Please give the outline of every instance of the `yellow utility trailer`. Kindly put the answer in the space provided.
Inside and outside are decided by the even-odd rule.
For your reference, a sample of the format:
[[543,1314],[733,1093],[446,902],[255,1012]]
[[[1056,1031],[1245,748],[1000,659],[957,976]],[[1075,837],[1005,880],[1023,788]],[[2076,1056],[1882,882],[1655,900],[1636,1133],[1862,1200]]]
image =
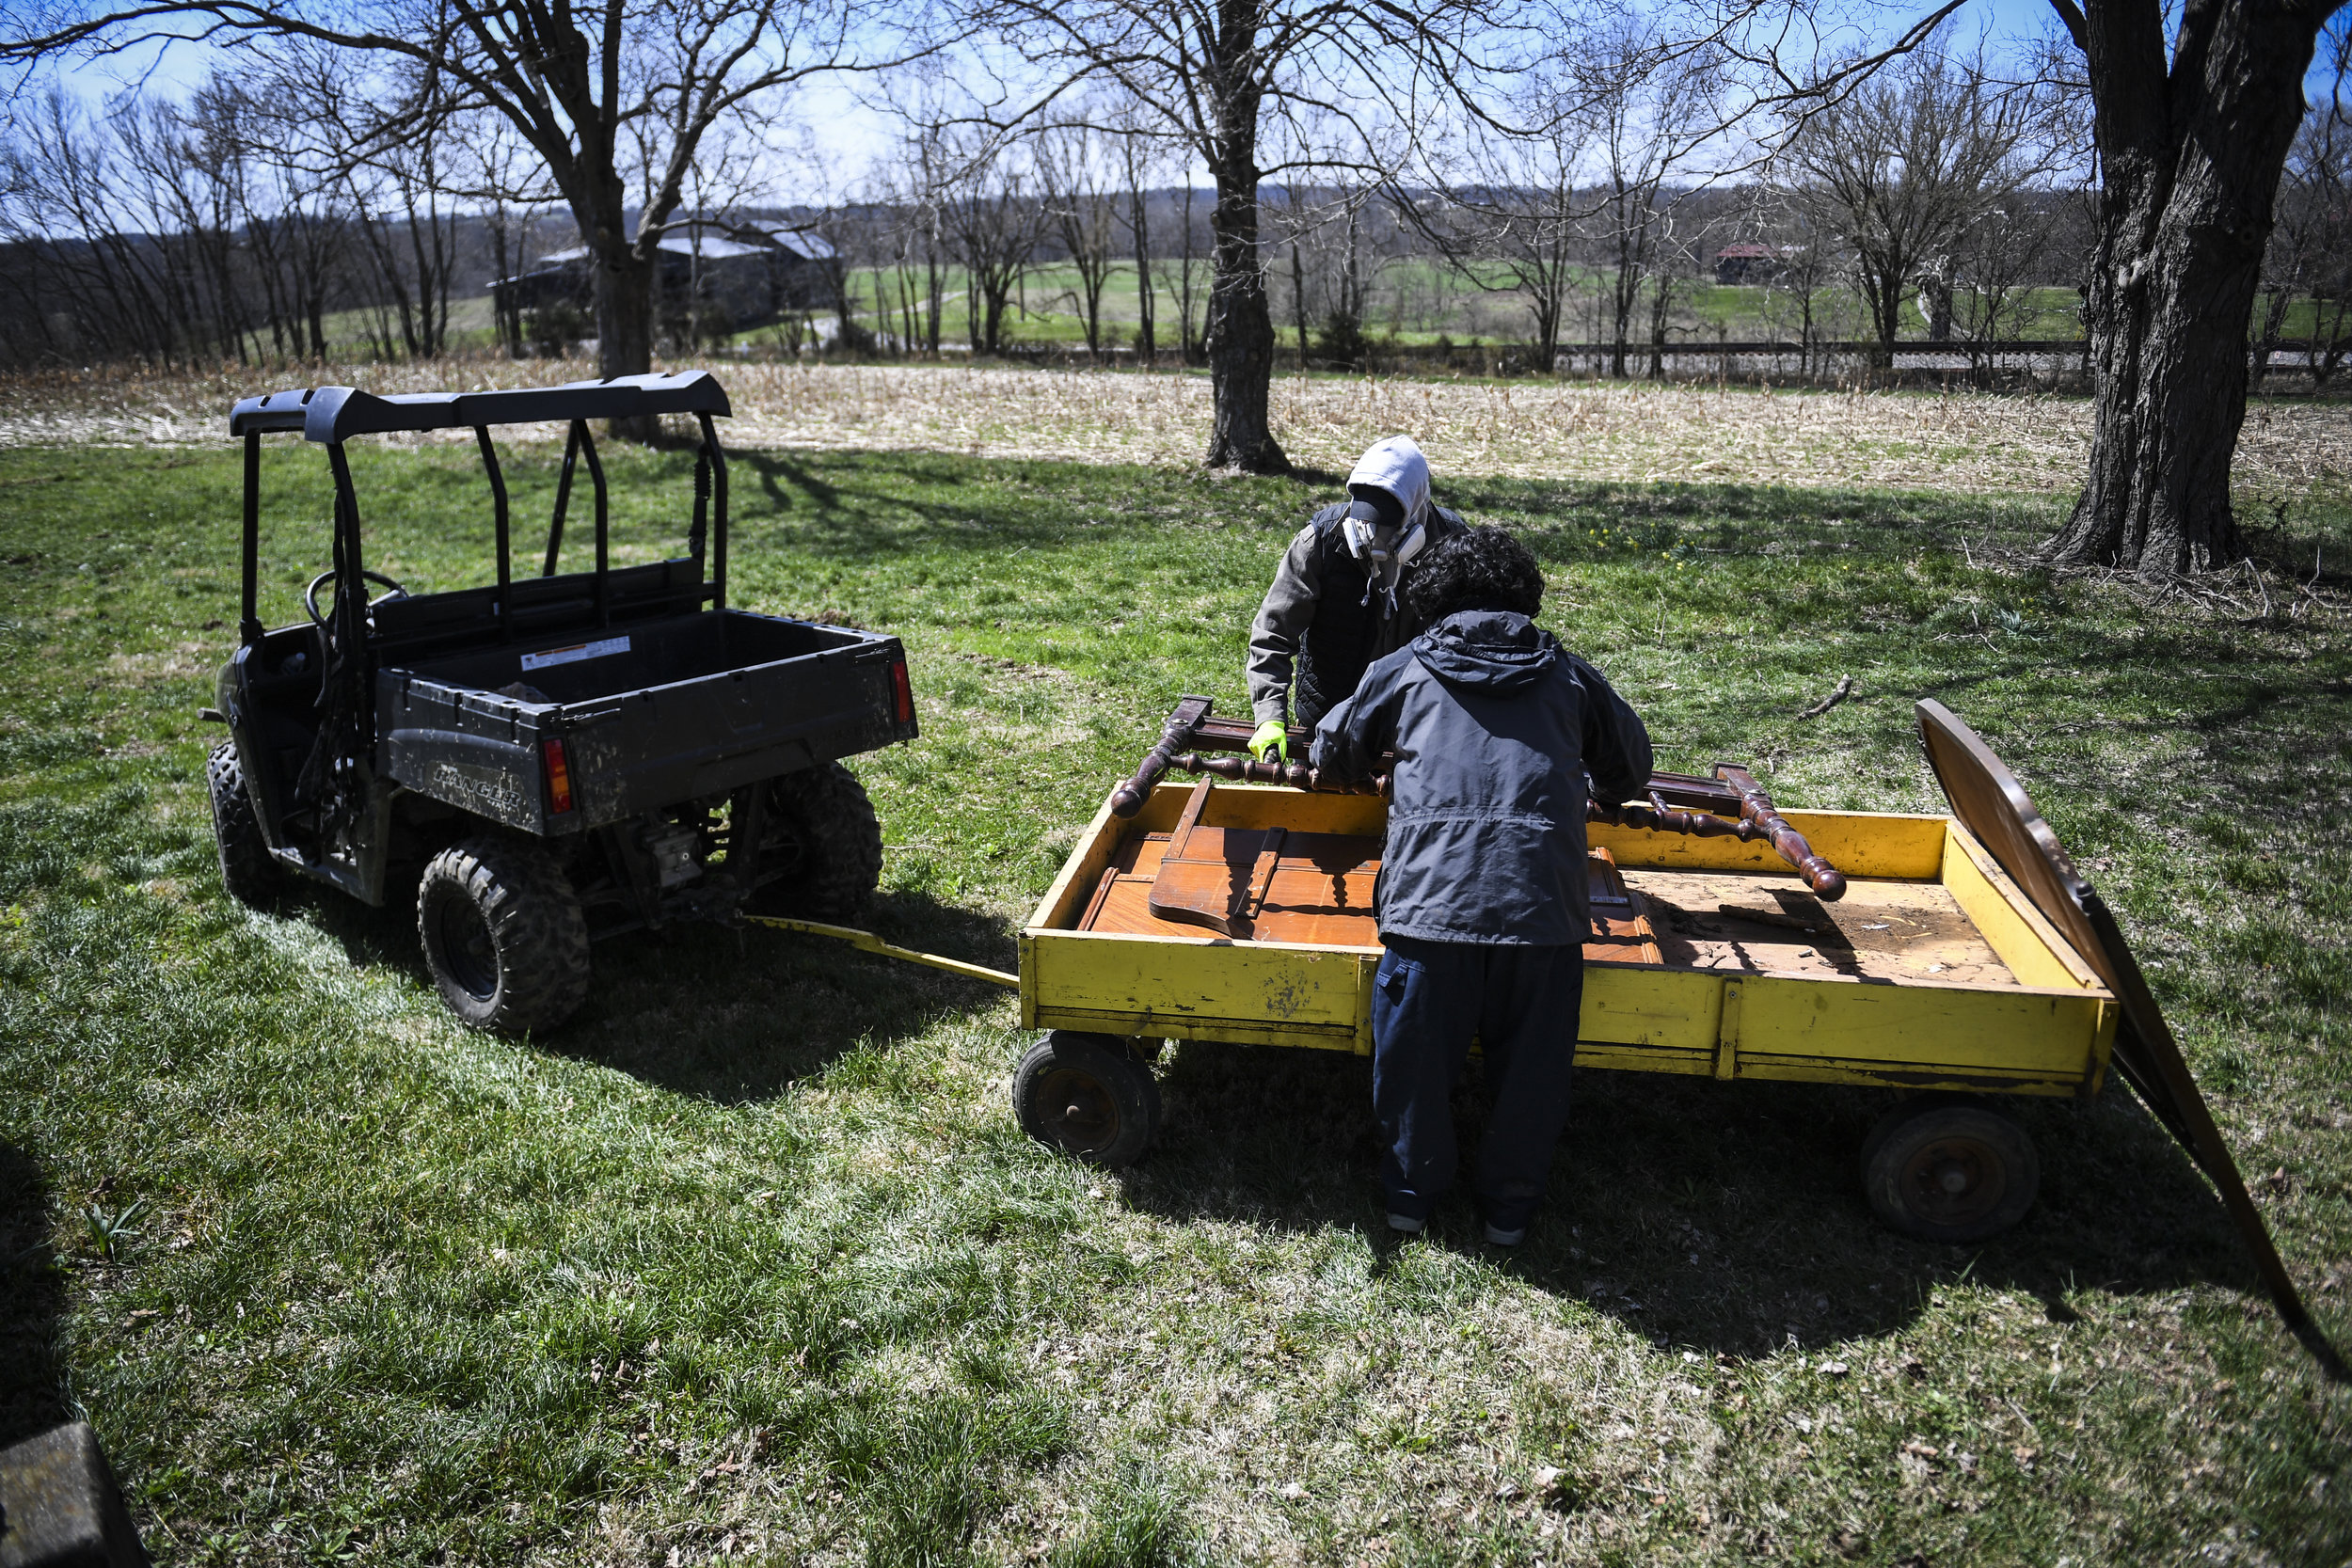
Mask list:
[[[1906,1092],[1865,1141],[1862,1176],[1873,1209],[1894,1227],[1934,1241],[1974,1241],[2013,1225],[2031,1203],[2039,1178],[2034,1148],[1996,1096],[2091,1096],[2118,1069],[2217,1185],[2292,1327],[2310,1323],[2118,927],[2010,773],[1956,717],[1931,701],[1918,705],[1922,742],[1953,807],[1951,815],[1791,811],[1770,818],[1794,849],[1710,822],[1705,833],[1594,823],[1588,827],[1592,912],[1576,1060],[1596,1069],[1882,1086]],[[773,920],[1018,989],[1024,1026],[1046,1031],[1015,1071],[1013,1107],[1026,1131],[1080,1159],[1117,1167],[1141,1155],[1162,1115],[1151,1066],[1168,1038],[1371,1053],[1373,981],[1382,952],[1372,908],[1388,801],[1383,797],[1240,783],[1151,784],[1170,766],[1232,775],[1242,766],[1176,755],[1172,737],[1099,811],[1020,934],[1017,975],[891,947],[867,933]],[[1197,700],[1171,719],[1169,737],[1207,733]]]
[[[1846,877],[1843,896],[1825,903],[1764,843],[1595,824],[1589,830],[1593,911],[1576,1057],[1583,1067],[1742,1080],[1806,1081],[1963,1093],[2094,1094],[2107,1069],[2121,1011],[2113,995],[1961,821],[1942,816],[1789,812],[1786,820]],[[1107,800],[1021,934],[1019,980],[1024,1025],[1051,1032],[1016,1076],[1016,1108],[1032,1132],[1086,1159],[1123,1164],[1155,1133],[1159,1111],[1147,1063],[1166,1038],[1371,1053],[1374,978],[1382,952],[1371,908],[1387,802],[1381,798],[1204,782],[1158,785],[1137,814],[1122,819]],[[1933,1239],[1971,1240],[2013,1224],[2031,1201],[2039,1172],[2029,1141],[2009,1118],[1945,1095],[1901,1106],[1871,1138],[1864,1181],[1888,1222]],[[1240,935],[1214,935],[1152,910],[1171,852],[1190,842],[1198,859],[1229,867]]]
[[[1596,825],[1589,829],[1596,897],[1577,1052],[1581,1066],[1704,1076],[2055,1095],[2095,1093],[2106,1069],[2119,1016],[2114,997],[1962,823],[1949,816],[1790,811],[1787,819],[1848,877],[1844,897],[1822,903],[1763,844]],[[1161,784],[1139,815],[1122,821],[1104,804],[1021,935],[1019,977],[1024,1025],[1150,1038],[1195,1038],[1370,1053],[1373,974],[1382,954],[1369,903],[1387,802],[1379,798],[1243,785],[1214,789],[1199,825],[1227,830],[1237,878],[1248,871],[1265,829],[1363,844],[1371,853],[1330,870],[1284,861],[1252,917],[1257,938],[1222,937],[1152,915],[1148,895],[1184,805],[1203,785]]]

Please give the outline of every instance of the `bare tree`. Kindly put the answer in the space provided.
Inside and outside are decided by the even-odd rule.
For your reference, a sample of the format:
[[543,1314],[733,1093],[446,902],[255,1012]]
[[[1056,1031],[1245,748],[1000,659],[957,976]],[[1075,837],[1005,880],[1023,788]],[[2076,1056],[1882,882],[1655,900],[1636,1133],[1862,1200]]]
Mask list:
[[1206,337],[1216,404],[1206,461],[1255,471],[1282,471],[1288,462],[1270,430],[1268,403],[1275,338],[1262,270],[1258,186],[1268,176],[1291,180],[1303,170],[1361,167],[1376,162],[1365,142],[1380,124],[1416,126],[1427,116],[1426,93],[1463,99],[1485,69],[1509,52],[1519,19],[1518,0],[1435,0],[1413,8],[1363,0],[969,0],[974,23],[1003,28],[1036,68],[1063,83],[1107,79],[1184,139],[1215,181],[1214,266]]
[[[63,0],[14,14],[0,29],[0,61],[29,62],[117,51],[169,36],[311,41],[371,63],[388,93],[405,97],[408,113],[481,108],[504,116],[539,155],[596,261],[594,277],[601,371],[609,376],[649,369],[655,330],[656,245],[676,213],[703,139],[755,100],[822,72],[869,69],[918,52],[897,11],[867,14],[861,0],[667,0],[659,7],[623,0]],[[644,172],[633,194],[629,175],[632,156]],[[650,437],[655,421],[644,420],[629,434]],[[636,227],[628,222],[631,195],[640,198]]]
[[[174,159],[174,126],[137,122],[146,112],[125,98],[104,122],[96,122],[77,103],[54,90],[40,97],[7,150],[9,229],[40,266],[45,286],[35,306],[51,351],[128,354],[154,363],[183,362],[216,349],[218,321],[186,235],[156,231],[173,198],[155,188],[152,169]],[[130,156],[111,126],[123,125],[141,141],[143,155]]]
[[1099,360],[1103,350],[1102,298],[1113,266],[1117,205],[1104,135],[1085,119],[1045,127],[1035,139],[1035,165],[1043,208],[1068,261],[1077,275],[1077,288],[1071,293],[1091,357]]
[[1201,308],[1207,291],[1200,275],[1201,263],[1197,245],[1198,228],[1195,211],[1196,190],[1187,168],[1184,172],[1182,215],[1180,220],[1181,252],[1176,293],[1182,355],[1187,366],[1203,363],[1206,357]]
[[1664,358],[1674,309],[1680,293],[1693,282],[1698,250],[1711,228],[1704,218],[1693,216],[1684,202],[1673,200],[1661,202],[1653,225],[1652,256],[1648,307],[1650,359],[1647,375],[1654,380],[1664,379]]
[[937,358],[941,348],[949,245],[944,209],[953,170],[938,124],[916,122],[901,137],[898,152],[875,188],[875,198],[893,216],[885,240],[891,268],[890,309],[896,310],[896,337],[900,352]]
[[[434,358],[446,349],[453,267],[455,261],[455,210],[443,195],[450,179],[440,115],[427,112],[405,135],[356,129],[349,145],[363,150],[345,168],[361,248],[374,263],[381,305],[398,324],[401,349],[411,358]],[[388,354],[392,349],[389,328],[382,331]]]
[[1760,193],[1765,205],[1759,229],[1773,254],[1768,264],[1762,312],[1777,332],[1793,330],[1800,355],[1800,375],[1826,374],[1831,368],[1824,342],[1847,336],[1851,298],[1836,286],[1849,268],[1836,236],[1814,223],[1809,204],[1786,200],[1785,194],[1766,185]]
[[350,249],[350,214],[343,183],[335,170],[318,168],[301,152],[300,138],[287,135],[288,116],[277,84],[265,78],[254,85],[214,83],[211,90],[236,103],[233,123],[245,141],[254,175],[246,182],[242,214],[245,240],[263,299],[273,351],[280,356],[323,358],[327,351],[325,318],[329,293],[342,282]]
[[[1261,192],[1261,223],[1271,231],[1271,246],[1288,253],[1290,319],[1295,337],[1299,366],[1303,372],[1311,365],[1310,298],[1304,255],[1308,235],[1316,223],[1316,216],[1299,203],[1299,193],[1294,189],[1284,189],[1279,206],[1266,201]],[[1270,317],[1279,307],[1270,293],[1268,304]]]
[[1950,258],[1972,228],[1990,212],[2018,198],[2030,182],[2048,168],[2047,106],[2039,94],[1993,82],[1979,63],[1923,51],[1897,63],[1828,104],[1810,110],[1780,153],[1779,170],[1791,202],[1807,208],[1813,223],[1840,236],[1878,341],[1877,365],[1889,368],[1914,285],[1932,277],[1948,302]]
[[1528,309],[1540,366],[1553,366],[1581,264],[1581,224],[1591,205],[1579,195],[1577,181],[1585,154],[1589,121],[1576,114],[1572,91],[1554,66],[1532,75],[1516,119],[1534,128],[1519,135],[1483,121],[1470,119],[1450,142],[1425,142],[1419,162],[1420,188],[1398,182],[1392,193],[1400,215],[1427,240],[1452,273],[1476,290],[1518,293]]
[[2304,245],[2314,260],[2311,270],[2312,326],[2308,354],[2314,388],[2326,386],[2352,346],[2352,105],[2346,103],[2346,68],[2352,68],[2352,14],[2340,13],[2329,22],[2325,36],[2330,90],[2307,121],[2293,155],[2294,199],[2319,214],[2311,225],[2318,233]]
[[247,175],[234,97],[215,91],[199,91],[189,107],[160,100],[125,99],[113,117],[124,168],[137,181],[137,202],[158,230],[154,242],[169,260],[162,275],[168,295],[205,348],[233,353],[241,363],[247,360],[246,331],[250,316],[238,271],[239,220],[246,205]]
[[2352,49],[2352,30],[2340,16],[2327,30],[2335,89],[2310,109],[2285,162],[2277,206],[2277,220],[2265,253],[2251,346],[2251,383],[2261,385],[2297,300],[2308,300],[2311,319],[2306,353],[2316,382],[2324,383],[2341,357],[2347,308],[2346,277],[2352,259],[2352,129],[2343,99],[2344,68]]
[[976,355],[1002,352],[1006,308],[1029,267],[1047,218],[1027,148],[1019,141],[967,130],[945,132],[946,155],[954,172],[940,201],[942,222],[957,259],[966,271],[966,317],[969,344]]
[[1610,374],[1624,378],[1632,326],[1647,286],[1659,273],[1659,254],[1679,195],[1671,182],[1681,168],[1723,130],[1723,56],[1711,48],[1680,49],[1648,19],[1627,14],[1579,43],[1565,71],[1600,180],[1586,220],[1607,274],[1605,309],[1611,333]]
[[1152,176],[1160,169],[1164,153],[1161,135],[1149,123],[1139,105],[1122,101],[1110,119],[1127,199],[1123,220],[1130,243],[1136,275],[1138,318],[1135,345],[1138,365],[1150,369],[1156,356],[1155,283],[1152,268],[1150,201]]
[[[494,277],[502,279],[518,276],[530,268],[532,242],[541,214],[558,199],[541,163],[502,118],[478,112],[452,138],[464,162],[461,191],[478,206],[490,245]],[[494,293],[494,338],[499,347],[512,357],[523,357],[526,342],[520,293],[511,289]]]
[[2055,226],[2040,192],[2025,191],[1978,215],[1957,243],[1946,276],[1946,308],[1970,361],[1971,376],[1979,386],[1993,385],[1999,355],[2010,345],[2029,336],[2039,316],[2038,286],[2046,280],[2056,239]]
[[1375,187],[1368,185],[1341,190],[1322,226],[1331,258],[1321,271],[1329,281],[1317,342],[1322,359],[1335,368],[1362,371],[1369,362],[1372,345],[1364,331],[1375,285],[1384,259],[1369,252],[1365,227]]

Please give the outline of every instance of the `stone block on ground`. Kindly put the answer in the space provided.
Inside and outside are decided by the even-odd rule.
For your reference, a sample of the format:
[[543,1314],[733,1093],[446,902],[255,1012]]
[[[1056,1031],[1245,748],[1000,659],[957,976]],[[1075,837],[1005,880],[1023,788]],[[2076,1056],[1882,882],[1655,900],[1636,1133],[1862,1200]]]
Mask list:
[[0,1568],[146,1568],[150,1560],[137,1536],[110,1467],[89,1425],[73,1421],[0,1451]]

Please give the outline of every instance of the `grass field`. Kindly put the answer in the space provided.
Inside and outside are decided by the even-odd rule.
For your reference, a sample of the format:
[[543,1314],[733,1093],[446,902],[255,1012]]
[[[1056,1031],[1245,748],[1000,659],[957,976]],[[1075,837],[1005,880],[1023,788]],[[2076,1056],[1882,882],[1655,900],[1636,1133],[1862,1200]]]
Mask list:
[[[1055,1159],[1017,1132],[1004,1084],[1025,1041],[1002,993],[773,933],[694,930],[602,948],[588,1007],[549,1038],[515,1043],[456,1029],[424,980],[407,912],[304,895],[255,915],[220,893],[201,780],[212,673],[233,635],[236,459],[217,447],[0,451],[0,1441],[86,1409],[114,1455],[158,1560],[175,1563],[2341,1563],[2352,1551],[2352,1403],[2279,1328],[2214,1200],[2127,1092],[2022,1110],[2044,1158],[2043,1200],[2016,1232],[1964,1252],[1899,1241],[1871,1223],[1852,1166],[1878,1095],[1587,1074],[1546,1210],[1518,1254],[1485,1249],[1462,1208],[1404,1243],[1381,1227],[1362,1062],[1191,1044],[1163,1058],[1168,1132],[1141,1166],[1111,1178]],[[1455,478],[1439,499],[1522,531],[1548,565],[1547,623],[1607,671],[1648,720],[1666,768],[1751,759],[1785,804],[1937,810],[1909,703],[1941,697],[2014,765],[2132,933],[2292,1266],[2340,1342],[2352,1330],[2352,631],[2344,609],[2352,513],[2329,483],[2283,490],[2265,544],[2296,567],[2217,597],[2169,597],[2002,564],[2058,519],[2058,494]],[[1238,707],[1244,627],[1311,485],[1104,463],[770,449],[738,456],[737,585],[750,605],[894,630],[911,648],[925,738],[856,762],[885,823],[884,933],[1004,966],[1018,920],[1180,692]],[[422,590],[486,577],[487,506],[466,451],[435,446],[358,456],[375,564]],[[274,620],[324,559],[324,465],[291,450],[269,457],[265,578]],[[649,559],[677,534],[684,459],[613,454],[621,558]],[[518,516],[546,504],[553,454],[514,456]],[[1810,724],[1789,716],[1850,673],[1857,698]]]
[[[1398,261],[1380,269],[1364,329],[1375,341],[1410,350],[1446,341],[1523,342],[1533,340],[1532,321],[1519,296],[1499,277],[1483,290],[1426,261]],[[1678,278],[1669,334],[1672,342],[1795,339],[1794,308],[1764,285],[1718,285],[1710,279]],[[1067,263],[1042,263],[1028,271],[1009,305],[1003,335],[1014,347],[1050,345],[1083,350],[1086,341],[1077,272]],[[1142,311],[1133,263],[1118,263],[1108,274],[1101,298],[1100,320],[1104,348],[1133,346]],[[854,318],[869,329],[896,335],[901,328],[895,275],[857,267],[847,278]],[[2036,290],[2034,319],[2016,337],[2072,339],[2080,337],[2077,294],[2068,288]],[[357,356],[373,353],[384,330],[398,331],[369,309],[333,312],[325,323],[333,353]],[[1830,287],[1815,298],[1816,336],[1857,339],[1870,337],[1859,294]],[[450,346],[460,353],[488,349],[495,338],[487,294],[452,300],[449,323]],[[1178,258],[1154,262],[1155,336],[1161,352],[1173,354],[1181,342]],[[942,342],[950,350],[969,347],[968,275],[951,266],[943,272]],[[1565,339],[1587,341],[1596,330],[1593,305],[1609,285],[1602,273],[1579,275]],[[1268,273],[1280,350],[1295,350],[1295,320],[1287,274],[1276,266]],[[770,325],[736,334],[727,342],[767,352],[791,352],[789,329]],[[1210,279],[1206,257],[1194,261],[1193,330],[1201,331]],[[2303,301],[2290,313],[2285,335],[2308,334],[2312,306]],[[1905,307],[1902,336],[1924,340],[1927,323],[1913,304]],[[1645,298],[1631,336],[1646,342],[1648,307]],[[255,333],[251,350],[266,356],[266,333]],[[1311,313],[1310,333],[1323,323]]]
[[[1364,331],[1376,341],[1408,348],[1431,346],[1442,336],[1454,341],[1532,341],[1534,328],[1522,298],[1502,274],[1487,275],[1482,287],[1427,259],[1401,259],[1378,264],[1370,282]],[[1708,277],[1676,277],[1670,332],[1672,341],[1795,339],[1797,315],[1783,292],[1759,285],[1721,285]],[[1073,265],[1045,263],[1029,271],[1007,318],[1006,336],[1016,344],[1085,345],[1079,277]],[[1099,309],[1107,345],[1133,342],[1142,303],[1133,263],[1115,263],[1105,280]],[[2078,295],[2070,288],[2034,290],[2032,318],[2015,337],[2075,340],[2081,334]],[[1862,296],[1846,287],[1821,289],[1814,300],[1816,334],[1832,338],[1869,338]],[[857,268],[849,276],[851,297],[860,321],[880,330],[895,330],[896,275]],[[1589,268],[1573,276],[1565,341],[1607,341],[1608,329],[1598,326],[1593,305],[1613,286],[1613,277]],[[1178,343],[1180,261],[1155,261],[1155,333],[1163,349]],[[1295,309],[1285,260],[1270,259],[1265,276],[1281,349],[1295,347]],[[944,273],[943,341],[968,341],[965,272],[952,267]],[[1200,330],[1209,271],[1206,257],[1195,261],[1194,328]],[[1928,324],[1913,303],[1904,307],[1902,335],[1924,339]],[[1309,277],[1310,334],[1320,326],[1321,280]],[[1649,304],[1645,292],[1631,336],[1646,341]],[[766,329],[740,335],[750,344],[772,343],[776,335]],[[878,296],[891,308],[877,317]]]

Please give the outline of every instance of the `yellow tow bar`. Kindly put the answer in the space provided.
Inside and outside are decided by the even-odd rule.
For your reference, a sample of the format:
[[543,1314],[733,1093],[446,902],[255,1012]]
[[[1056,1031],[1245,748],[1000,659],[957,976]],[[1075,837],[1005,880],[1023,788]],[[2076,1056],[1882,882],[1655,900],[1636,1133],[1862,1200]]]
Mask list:
[[748,915],[742,917],[750,923],[843,941],[860,949],[884,957],[910,961],[1009,989],[1019,990],[1020,978],[1015,974],[889,944],[871,932],[822,923],[774,916]]

